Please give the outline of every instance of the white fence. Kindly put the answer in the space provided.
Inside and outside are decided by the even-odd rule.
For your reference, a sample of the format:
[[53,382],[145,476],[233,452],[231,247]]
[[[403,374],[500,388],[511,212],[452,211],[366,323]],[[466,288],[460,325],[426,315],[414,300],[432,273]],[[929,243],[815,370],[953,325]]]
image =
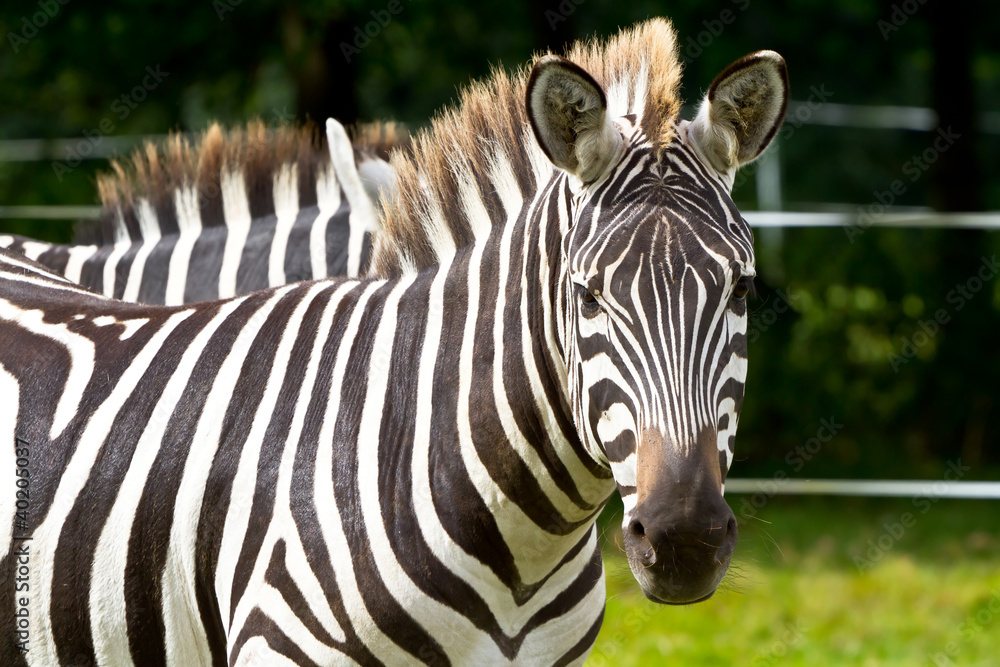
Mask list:
[[984,481],[902,480],[848,480],[826,479],[742,479],[728,478],[725,484],[726,492],[738,494],[791,495],[818,495],[884,497],[909,497],[979,499],[1000,499],[1000,482]]

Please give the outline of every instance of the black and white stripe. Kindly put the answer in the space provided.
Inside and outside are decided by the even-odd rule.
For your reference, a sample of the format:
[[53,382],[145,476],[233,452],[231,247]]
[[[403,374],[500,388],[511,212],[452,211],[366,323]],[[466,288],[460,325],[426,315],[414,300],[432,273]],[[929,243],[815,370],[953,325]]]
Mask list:
[[[335,122],[329,135],[329,158],[320,154],[313,182],[302,183],[296,163],[276,164],[268,197],[252,193],[242,168],[221,173],[221,207],[206,206],[199,200],[206,195],[194,185],[176,187],[170,194],[168,222],[148,200],[140,197],[134,207],[135,224],[126,224],[120,208],[110,212],[113,242],[71,245],[50,244],[10,235],[0,235],[0,247],[7,247],[103,295],[132,302],[175,305],[235,296],[292,282],[341,275],[357,277],[366,270],[377,219],[375,200],[390,184],[375,180],[386,173],[387,164],[376,155],[355,151],[344,129]],[[221,216],[222,220],[202,220],[205,213]],[[255,203],[264,198],[266,206]]]
[[[13,568],[15,547],[31,537],[30,651],[22,654],[10,643],[18,600],[9,586],[0,591],[0,661],[4,664],[403,664],[581,664],[601,627],[605,593],[595,519],[616,485],[631,502],[626,539],[644,593],[660,602],[690,602],[712,594],[733,546],[710,536],[722,514],[721,486],[743,390],[746,317],[741,298],[754,264],[749,230],[728,197],[731,174],[707,165],[697,120],[650,138],[641,77],[606,71],[601,84],[577,64],[546,57],[511,87],[529,99],[507,122],[508,142],[483,141],[490,169],[470,172],[470,153],[447,155],[460,200],[426,202],[427,218],[412,221],[435,235],[436,260],[423,268],[401,240],[388,238],[377,252],[398,252],[398,270],[381,278],[311,281],[185,307],[139,306],[92,295],[16,255],[0,250],[0,416],[0,468],[15,469],[14,440],[30,450],[31,502],[28,528],[11,521],[0,569]],[[677,66],[669,24],[653,20],[607,46],[609,62],[626,63],[667,40],[668,63],[649,58],[639,72]],[[440,173],[402,168],[408,174],[397,202],[442,192]],[[456,115],[486,128],[475,116],[476,90]],[[0,495],[0,516],[15,517],[13,498]],[[429,134],[415,153],[448,145]],[[470,242],[456,243],[456,229],[471,229]],[[576,133],[553,131],[566,121]],[[434,132],[447,138],[446,120]]]

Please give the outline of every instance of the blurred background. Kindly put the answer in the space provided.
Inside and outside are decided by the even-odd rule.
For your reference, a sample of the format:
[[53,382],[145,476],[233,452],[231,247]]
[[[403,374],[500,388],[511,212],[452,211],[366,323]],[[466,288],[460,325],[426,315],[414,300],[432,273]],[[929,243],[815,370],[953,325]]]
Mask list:
[[[687,117],[717,72],[747,52],[768,47],[787,60],[794,99],[783,132],[765,158],[739,176],[733,196],[749,219],[806,225],[819,220],[846,222],[847,226],[766,227],[756,230],[760,297],[751,307],[749,376],[732,477],[768,480],[749,493],[729,496],[742,524],[741,559],[726,591],[691,609],[659,609],[644,601],[616,559],[614,505],[605,519],[610,576],[608,618],[591,664],[631,664],[665,656],[702,664],[995,664],[1000,643],[1000,504],[996,501],[775,496],[786,478],[1000,480],[1000,265],[1000,232],[965,228],[972,212],[1000,211],[1000,4],[960,0],[724,2],[575,0],[495,3],[396,0],[292,2],[213,0],[4,3],[0,17],[0,230],[55,241],[71,240],[72,219],[41,219],[35,206],[95,206],[95,178],[111,153],[127,150],[139,136],[202,130],[213,120],[235,125],[256,116],[271,124],[338,118],[344,123],[392,118],[419,128],[470,79],[526,63],[533,52],[592,35],[605,36],[651,15],[668,15],[680,34]],[[881,228],[909,213],[932,227]]]

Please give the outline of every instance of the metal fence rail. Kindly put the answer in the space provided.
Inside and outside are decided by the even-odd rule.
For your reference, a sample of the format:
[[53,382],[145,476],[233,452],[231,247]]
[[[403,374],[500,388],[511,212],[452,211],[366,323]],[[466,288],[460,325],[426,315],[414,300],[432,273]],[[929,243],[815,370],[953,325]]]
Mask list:
[[788,495],[824,495],[878,497],[910,497],[980,499],[1000,499],[1000,482],[979,481],[911,480],[864,480],[768,479],[727,479],[725,485],[727,493],[741,494]]
[[101,206],[76,206],[68,205],[66,206],[0,206],[0,219],[6,218],[50,220],[67,220],[94,219],[98,218],[101,210]]
[[746,211],[743,215],[753,228],[830,227],[844,227],[877,228],[881,227],[902,228],[932,228],[1000,230],[1000,212],[960,213],[927,212],[868,214],[862,216],[847,211],[837,212],[754,211]]

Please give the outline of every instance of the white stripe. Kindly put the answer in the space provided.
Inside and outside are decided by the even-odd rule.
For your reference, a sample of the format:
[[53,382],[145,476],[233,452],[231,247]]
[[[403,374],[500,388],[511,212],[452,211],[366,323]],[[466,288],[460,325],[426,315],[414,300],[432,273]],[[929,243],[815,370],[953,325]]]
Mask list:
[[472,624],[467,617],[424,593],[409,577],[398,561],[390,543],[382,517],[379,493],[381,486],[379,478],[379,444],[384,404],[397,322],[399,299],[409,284],[405,282],[396,286],[385,300],[380,323],[372,344],[363,414],[357,438],[357,474],[362,516],[373,559],[383,583],[396,599],[405,601],[406,608],[420,611],[414,614],[426,628],[446,628],[449,636],[441,644],[451,664],[496,664],[504,659],[490,638]]
[[202,229],[197,190],[191,187],[182,187],[175,190],[175,207],[178,221],[179,233],[169,261],[164,298],[164,305],[183,305],[184,297],[192,251]]
[[52,245],[50,244],[27,240],[22,242],[22,254],[30,260],[37,261],[40,255],[46,251],[52,249]]
[[[539,553],[554,554],[576,543],[591,526],[587,523],[566,536],[555,536],[537,525],[500,488],[494,481],[480,458],[473,442],[471,416],[474,410],[470,403],[472,378],[474,374],[473,348],[478,320],[480,285],[480,271],[471,269],[468,276],[468,295],[475,295],[469,300],[460,353],[459,378],[458,430],[461,455],[471,481],[488,507],[504,510],[494,514],[499,532],[512,551],[522,580],[527,584],[534,583],[550,573],[552,563],[538,557]],[[472,267],[480,267],[484,243],[476,243],[468,264]],[[527,552],[534,552],[534,558],[527,557]]]
[[69,360],[66,378],[54,414],[49,434],[50,440],[59,437],[77,411],[92,375],[95,355],[95,345],[89,338],[69,331],[66,323],[49,323],[45,321],[45,314],[43,310],[21,310],[4,299],[0,299],[0,319],[12,321],[25,330],[51,339],[66,348]]
[[374,233],[378,226],[378,220],[373,206],[365,191],[356,167],[352,145],[342,125],[330,117],[326,125],[329,149],[331,156],[331,163],[350,206],[350,233],[348,247],[348,259],[347,276],[356,278],[360,272],[360,264],[365,232]]
[[52,600],[55,558],[60,535],[82,489],[91,476],[92,469],[114,421],[125,402],[129,398],[163,344],[176,327],[194,312],[189,310],[173,314],[134,358],[109,395],[91,417],[77,442],[73,455],[60,478],[53,500],[45,519],[33,532],[33,545],[37,549],[33,563],[33,575],[37,577],[34,595],[30,597],[29,612],[33,622],[31,651],[27,653],[28,665],[42,667],[59,664],[50,609]]
[[281,396],[280,391],[283,384],[294,344],[305,313],[319,291],[326,288],[326,284],[315,284],[297,305],[286,323],[281,328],[282,335],[274,355],[271,371],[266,380],[266,387],[259,403],[256,408],[250,432],[240,454],[240,459],[233,479],[231,499],[227,511],[219,552],[215,583],[222,619],[225,624],[231,618],[232,603],[232,583],[250,519],[250,512],[255,494],[258,466],[265,435]]
[[[285,440],[275,491],[274,513],[263,541],[244,594],[238,603],[228,633],[231,638],[239,636],[247,619],[255,608],[259,608],[317,664],[330,664],[338,657],[330,653],[330,649],[315,638],[276,590],[267,583],[265,578],[272,552],[278,540],[285,540],[285,563],[291,577],[305,598],[310,610],[328,633],[337,641],[345,641],[346,635],[335,618],[318,580],[309,565],[291,510],[291,484],[297,450],[327,338],[333,327],[333,319],[342,297],[354,285],[342,284],[326,303],[318,327],[318,334],[314,340],[298,400]],[[309,548],[314,545],[315,536],[310,536]],[[331,289],[328,282],[324,289]]]
[[227,236],[219,276],[219,298],[229,298],[236,295],[237,275],[246,241],[252,221],[249,208],[249,201],[242,172],[233,172],[225,171],[220,179]]
[[[0,267],[9,266],[21,269],[28,274],[8,273],[4,271],[4,277],[11,280],[22,279],[26,282],[47,286],[53,289],[71,290],[89,295],[93,293],[46,267],[41,267],[19,260],[15,254],[0,255]],[[37,280],[38,277],[46,278],[59,284],[54,285],[44,280]]]
[[490,181],[501,201],[507,216],[507,225],[512,225],[524,205],[524,197],[519,188],[510,160],[505,153],[499,151],[490,157]]
[[[347,542],[342,523],[342,517],[337,505],[331,476],[320,471],[333,471],[334,431],[340,408],[341,391],[332,391],[324,412],[315,464],[316,472],[313,489],[317,520],[330,555],[330,561],[350,623],[359,632],[361,640],[380,662],[392,665],[416,664],[415,658],[381,632],[367,611],[353,567],[355,556]],[[358,298],[339,347],[331,381],[332,387],[343,387],[348,370],[347,362],[368,302],[373,292],[383,284],[379,281],[367,284],[365,290]],[[358,371],[351,369],[352,374]]]
[[86,261],[92,257],[98,250],[98,246],[94,245],[86,246],[74,246],[70,245],[68,249],[69,256],[64,270],[64,274],[67,279],[75,283],[79,283],[81,278],[82,269]]
[[[18,435],[16,430],[20,400],[19,384],[13,375],[0,364],[0,395],[5,405],[0,411],[0,450],[0,470],[7,471],[11,479],[20,470],[16,465],[15,449],[17,445],[14,438]],[[0,538],[4,551],[0,553],[0,560],[7,557],[11,550],[16,504],[15,482],[11,480],[9,489],[0,494],[0,521],[4,522]],[[30,475],[32,471],[31,460],[38,456],[42,453],[34,449],[29,442],[29,451],[27,471]],[[9,563],[9,574],[4,577],[8,586],[13,586],[13,581],[6,576],[12,576],[15,564]],[[29,476],[27,490],[30,495],[31,478]]]
[[207,637],[199,618],[199,607],[194,593],[197,585],[197,533],[208,477],[221,440],[223,420],[219,418],[228,408],[249,349],[275,306],[291,287],[275,292],[247,321],[233,342],[211,386],[186,458],[175,505],[162,581],[163,617],[168,665],[198,664],[207,652]]
[[286,253],[289,236],[299,211],[298,173],[296,164],[283,164],[273,178],[273,195],[276,215],[277,219],[270,249],[268,273],[268,284],[272,287],[286,284],[285,267]]
[[54,290],[87,297],[95,297],[94,293],[87,290],[56,275],[52,275],[36,271],[36,275],[22,275],[5,272],[0,272],[0,277],[7,281],[24,283],[42,288],[46,290]]
[[463,161],[457,167],[456,181],[459,187],[459,200],[475,239],[480,240],[488,238],[492,228],[491,220],[477,185],[479,178],[469,170],[467,163]]
[[143,275],[146,259],[160,239],[160,231],[157,215],[148,200],[143,198],[138,200],[139,206],[135,209],[141,231],[143,240],[132,262],[122,300],[132,302],[138,301],[138,295]]
[[[94,650],[97,664],[132,665],[126,614],[125,578],[129,545],[135,522],[143,523],[143,517],[136,516],[145,488],[150,483],[149,474],[163,442],[168,423],[189,384],[190,378],[213,334],[239,304],[234,301],[223,304],[211,321],[204,326],[187,346],[146,423],[132,453],[130,462],[96,546],[91,573],[89,608]],[[204,654],[209,654],[206,642]]]
[[121,258],[132,245],[129,243],[116,243],[104,264],[102,278],[103,282],[102,287],[102,294],[109,298],[114,298],[114,289],[116,281],[116,267]]
[[[456,250],[455,240],[445,219],[439,200],[435,196],[428,194],[426,201],[428,217],[422,224],[429,243],[439,264],[449,261],[454,257]],[[415,270],[411,265],[404,275]]]
[[316,184],[319,213],[313,223],[310,233],[310,254],[313,280],[323,278],[328,276],[326,238],[327,228],[331,220],[341,205],[341,192],[335,176],[330,165],[323,165],[319,170]]

